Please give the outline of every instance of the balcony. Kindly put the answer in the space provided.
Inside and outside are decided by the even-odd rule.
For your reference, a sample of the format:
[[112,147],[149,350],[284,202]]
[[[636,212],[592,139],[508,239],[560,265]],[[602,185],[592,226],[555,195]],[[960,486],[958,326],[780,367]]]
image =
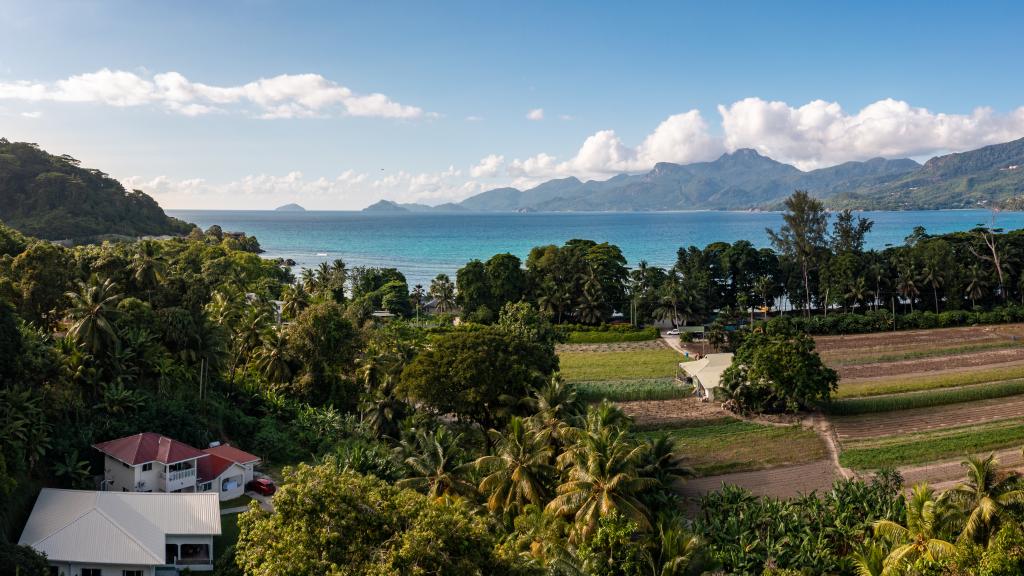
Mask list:
[[163,491],[167,492],[171,492],[185,488],[194,487],[196,483],[196,468],[187,468],[185,469],[163,472],[159,473],[163,484]]

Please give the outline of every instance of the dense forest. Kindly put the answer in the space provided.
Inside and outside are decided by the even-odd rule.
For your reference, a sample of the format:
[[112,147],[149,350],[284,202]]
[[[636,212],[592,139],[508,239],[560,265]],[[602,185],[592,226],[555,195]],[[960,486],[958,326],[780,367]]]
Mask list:
[[[255,239],[225,234],[217,227],[169,240],[113,243],[63,248],[0,226],[0,495],[1,562],[22,567],[24,574],[46,574],[32,551],[13,545],[40,486],[93,488],[99,458],[91,444],[142,431],[155,431],[195,445],[230,440],[285,470],[273,514],[254,509],[240,517],[240,541],[217,562],[219,574],[700,574],[1020,574],[1024,563],[1020,480],[989,461],[972,462],[964,488],[940,493],[920,485],[905,499],[901,478],[890,472],[868,480],[840,480],[829,493],[786,501],[758,498],[732,487],[704,497],[698,515],[689,517],[674,486],[690,473],[666,438],[645,435],[611,402],[581,402],[573,385],[560,380],[555,346],[567,326],[598,326],[624,313],[623,322],[643,323],[653,318],[714,325],[771,318],[756,330],[722,331],[720,345],[736,348],[746,370],[732,370],[736,408],[745,411],[791,411],[828,399],[836,377],[822,368],[805,330],[860,329],[857,318],[889,322],[895,305],[899,322],[960,322],[985,313],[1000,319],[1019,311],[1021,236],[987,227],[937,238],[918,231],[902,246],[875,253],[862,248],[871,224],[845,212],[832,221],[815,201],[799,193],[790,198],[785,227],[770,233],[776,249],[756,249],[744,242],[680,249],[678,264],[668,271],[640,264],[631,269],[616,246],[583,240],[533,249],[525,263],[507,253],[466,264],[453,279],[441,275],[428,287],[409,287],[400,270],[349,267],[339,259],[295,275],[284,263],[260,258]],[[814,378],[789,378],[769,361],[786,355],[785,368]],[[778,302],[790,302],[780,319]]]
[[138,190],[127,191],[119,182],[100,171],[81,167],[79,161],[68,155],[55,156],[47,153],[34,144],[13,142],[0,137],[0,222],[35,237],[56,240],[86,240],[105,235],[114,235],[134,237],[149,235],[171,235],[188,233],[192,226],[167,216],[153,198]]

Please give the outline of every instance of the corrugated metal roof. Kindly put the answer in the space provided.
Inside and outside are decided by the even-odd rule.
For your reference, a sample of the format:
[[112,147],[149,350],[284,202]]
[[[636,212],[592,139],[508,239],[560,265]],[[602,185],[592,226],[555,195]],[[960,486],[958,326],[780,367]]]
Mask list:
[[48,558],[55,561],[140,565],[164,565],[166,535],[218,535],[221,531],[218,495],[214,493],[136,493],[65,490],[44,488],[40,493],[19,542],[47,554]]
[[218,456],[240,464],[256,463],[261,459],[257,456],[234,447],[229,444],[223,444],[221,445],[212,447],[201,450],[205,453]]
[[719,386],[722,374],[731,364],[733,359],[733,353],[716,353],[714,354],[709,354],[700,360],[689,362],[685,362],[680,364],[684,371],[699,382],[706,389],[711,389]]

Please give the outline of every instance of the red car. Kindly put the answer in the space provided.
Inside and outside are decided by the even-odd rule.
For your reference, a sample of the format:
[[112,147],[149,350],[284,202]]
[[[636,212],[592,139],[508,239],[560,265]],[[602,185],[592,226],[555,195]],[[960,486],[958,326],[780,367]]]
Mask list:
[[276,491],[276,486],[271,479],[263,477],[255,479],[246,484],[246,489],[265,496],[272,496]]

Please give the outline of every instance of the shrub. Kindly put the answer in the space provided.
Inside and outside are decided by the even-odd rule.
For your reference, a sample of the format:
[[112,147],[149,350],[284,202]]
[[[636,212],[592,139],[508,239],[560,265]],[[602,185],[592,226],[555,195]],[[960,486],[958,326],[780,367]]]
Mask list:
[[569,332],[565,342],[578,344],[587,343],[604,343],[625,342],[648,341],[657,339],[660,335],[658,329],[654,327],[649,327],[640,329],[624,330],[617,329],[613,330],[581,330]]

